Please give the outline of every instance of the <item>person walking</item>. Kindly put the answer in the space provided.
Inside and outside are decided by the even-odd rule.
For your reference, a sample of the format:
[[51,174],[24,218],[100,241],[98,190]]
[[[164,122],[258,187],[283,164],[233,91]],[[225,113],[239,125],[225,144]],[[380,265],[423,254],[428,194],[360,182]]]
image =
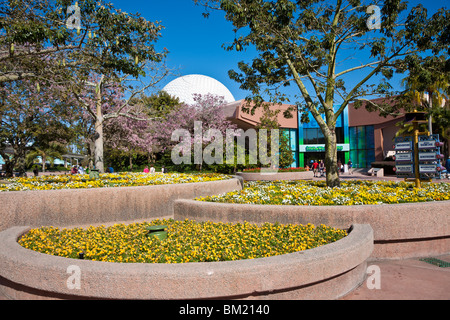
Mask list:
[[337,168],[338,170],[337,171],[339,176],[341,172],[342,163],[340,159],[339,159],[337,163]]
[[314,160],[312,167],[313,167],[314,176],[315,178],[317,174],[318,176],[318,171],[319,165],[317,161],[318,160]]
[[323,177],[325,172],[325,166],[323,160],[320,160],[319,167],[320,178],[321,177]]
[[450,179],[450,156],[449,156],[445,163],[445,167],[447,171],[447,178]]
[[350,159],[347,164],[348,168],[348,170],[349,174],[352,174],[352,162]]

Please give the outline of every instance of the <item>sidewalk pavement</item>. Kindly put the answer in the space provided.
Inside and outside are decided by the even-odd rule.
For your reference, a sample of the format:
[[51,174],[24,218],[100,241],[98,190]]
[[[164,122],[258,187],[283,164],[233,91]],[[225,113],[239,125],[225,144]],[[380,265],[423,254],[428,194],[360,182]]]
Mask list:
[[[368,266],[374,265],[379,267],[380,273],[380,289],[369,289],[372,285],[372,272],[368,273],[368,277],[358,288],[341,298],[341,300],[450,300],[450,267],[440,267],[420,260],[420,258],[411,258],[413,259],[393,260],[369,261]],[[343,180],[379,180],[404,181],[404,179],[393,176],[389,176],[379,177],[367,175],[363,170],[355,170],[353,174],[345,173],[341,173],[340,178]],[[450,255],[445,255],[434,258],[450,263]],[[433,179],[432,182],[450,182],[446,177],[445,179]],[[325,180],[325,177],[313,177],[314,181]]]
[[[417,258],[401,260],[369,261],[368,266],[379,266],[379,289],[375,287],[376,279],[372,270],[368,274],[368,278],[357,288],[345,296],[340,300],[450,300],[450,267],[440,267],[421,260]],[[450,255],[434,257],[450,264]]]

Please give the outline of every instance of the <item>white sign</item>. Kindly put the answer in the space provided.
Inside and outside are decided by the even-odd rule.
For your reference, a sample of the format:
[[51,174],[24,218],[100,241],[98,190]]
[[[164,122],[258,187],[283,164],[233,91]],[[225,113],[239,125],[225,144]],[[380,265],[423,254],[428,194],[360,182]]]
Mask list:
[[419,161],[432,161],[436,160],[436,153],[432,152],[426,152],[424,153],[419,153]]
[[419,172],[422,173],[436,173],[436,165],[419,165]]
[[419,141],[418,144],[418,148],[421,149],[432,149],[436,148],[436,141],[434,140],[427,140],[425,141]]
[[[299,151],[302,152],[325,152],[325,145],[321,144],[313,144],[309,145],[300,145],[299,147]],[[337,144],[337,151],[350,151],[350,145],[348,144]]]
[[396,165],[396,172],[399,173],[412,173],[413,171],[413,165]]
[[395,156],[395,161],[402,162],[411,162],[412,160],[412,153],[410,152],[406,153],[397,153]]
[[412,150],[412,143],[411,141],[408,141],[404,142],[397,142],[395,145],[395,150],[401,150],[399,151],[408,150]]

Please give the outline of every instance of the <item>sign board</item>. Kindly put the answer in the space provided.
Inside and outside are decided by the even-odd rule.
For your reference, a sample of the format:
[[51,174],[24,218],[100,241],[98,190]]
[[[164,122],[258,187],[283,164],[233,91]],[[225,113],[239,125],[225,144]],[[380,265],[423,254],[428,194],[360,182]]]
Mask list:
[[413,165],[411,164],[409,165],[396,165],[396,173],[412,173],[414,170]]
[[398,151],[407,151],[412,150],[412,141],[406,141],[402,142],[396,142],[395,145],[395,150]]
[[[299,147],[299,151],[302,152],[325,152],[325,145],[322,145],[319,144],[315,145],[300,145]],[[348,144],[337,144],[337,151],[349,151],[350,149],[350,145]]]
[[418,148],[421,149],[435,149],[436,147],[436,141],[434,140],[425,140],[423,141],[419,141],[418,144]]
[[434,152],[420,152],[419,155],[419,161],[435,161],[436,159],[436,153]]
[[419,172],[422,173],[436,173],[436,165],[432,164],[420,164],[419,167]]
[[411,162],[413,161],[412,157],[412,153],[410,152],[406,152],[408,153],[397,153],[395,156],[395,161],[400,162]]

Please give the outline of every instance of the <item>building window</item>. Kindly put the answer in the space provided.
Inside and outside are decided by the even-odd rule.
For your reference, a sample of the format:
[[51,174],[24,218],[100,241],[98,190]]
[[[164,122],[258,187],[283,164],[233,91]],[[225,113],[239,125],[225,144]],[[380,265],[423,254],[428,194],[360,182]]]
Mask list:
[[291,167],[298,167],[298,149],[297,138],[298,140],[297,133],[297,129],[282,129],[283,131],[284,136],[288,138],[290,147],[291,148],[294,160],[292,164],[291,163]]
[[[325,144],[325,138],[320,128],[304,128],[303,131],[303,142],[305,145],[310,144]],[[337,143],[341,144],[345,143],[344,127],[335,127]]]
[[371,167],[371,163],[375,161],[374,138],[374,130],[373,126],[362,126],[358,127],[349,127],[350,141],[350,159],[355,167],[364,168]]
[[303,132],[304,136],[304,144],[325,144],[325,139],[323,134],[320,128],[305,128]]

